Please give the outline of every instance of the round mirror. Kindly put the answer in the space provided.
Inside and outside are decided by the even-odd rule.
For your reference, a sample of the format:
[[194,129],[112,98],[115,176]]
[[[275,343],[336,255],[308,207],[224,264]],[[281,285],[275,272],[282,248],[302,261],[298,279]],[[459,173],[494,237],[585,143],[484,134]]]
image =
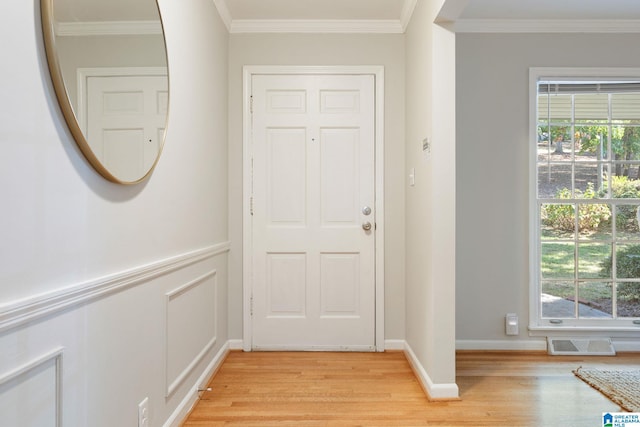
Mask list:
[[141,181],[150,174],[158,160],[163,147],[168,110],[169,91],[166,48],[157,0],[41,0],[42,20],[46,53],[56,95],[66,121],[81,151],[94,168],[107,179],[116,183],[133,184]]

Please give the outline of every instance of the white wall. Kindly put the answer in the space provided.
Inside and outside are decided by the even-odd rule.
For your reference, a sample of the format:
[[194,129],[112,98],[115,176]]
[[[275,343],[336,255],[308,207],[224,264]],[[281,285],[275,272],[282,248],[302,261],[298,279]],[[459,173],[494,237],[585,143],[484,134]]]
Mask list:
[[[456,179],[457,227],[456,260],[457,267],[456,334],[460,346],[467,348],[545,348],[539,338],[530,338],[526,327],[529,315],[528,250],[528,156],[529,96],[528,77],[529,67],[640,67],[640,58],[636,53],[640,35],[550,34],[458,34],[456,59],[457,89],[457,140]],[[518,313],[520,320],[519,336],[507,337],[504,332],[504,315],[508,312]]]
[[230,255],[229,286],[230,336],[238,339],[242,337],[242,70],[244,65],[383,65],[385,69],[385,198],[385,289],[385,339],[404,339],[404,333],[404,101],[404,41],[402,35],[345,35],[291,34],[230,35],[229,84],[229,167],[230,172],[229,215],[230,235],[233,245]]
[[[437,398],[457,397],[458,392],[455,380],[455,188],[455,92],[454,69],[455,35],[433,24],[440,2],[419,0],[406,33],[406,94],[406,177],[411,169],[415,169],[415,186],[407,186],[406,199],[406,341],[415,359],[414,363],[424,369],[422,381],[431,396]],[[431,152],[425,155],[421,145],[424,138],[430,138]]]
[[152,426],[161,425],[192,398],[193,388],[227,341],[227,90],[227,33],[210,0],[196,0],[186,3],[160,0],[167,36],[171,93],[169,125],[165,148],[157,168],[148,181],[137,186],[120,186],[107,182],[92,170],[72,141],[56,103],[45,60],[39,20],[39,2],[7,0],[0,3],[0,32],[5,60],[0,68],[0,197],[0,349],[0,425],[55,425],[57,401],[63,425],[137,426],[137,402],[149,396]]

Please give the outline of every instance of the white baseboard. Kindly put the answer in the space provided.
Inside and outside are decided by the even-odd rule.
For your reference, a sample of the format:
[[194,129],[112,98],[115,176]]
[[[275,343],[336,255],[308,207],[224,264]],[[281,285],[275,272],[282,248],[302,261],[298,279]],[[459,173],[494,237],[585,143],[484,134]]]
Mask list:
[[178,427],[182,423],[189,413],[191,409],[198,399],[198,394],[199,390],[205,388],[209,379],[222,364],[230,350],[229,341],[222,346],[222,347],[214,357],[203,373],[197,380],[195,384],[191,388],[187,394],[164,424],[163,427]]
[[[405,342],[404,340],[385,340],[385,350],[389,350],[393,351],[398,350],[404,350]],[[233,351],[236,350],[244,350],[244,341],[241,339],[231,339],[227,342],[229,346],[229,349]]]
[[385,350],[392,351],[401,351],[405,350],[406,342],[403,340],[385,340],[384,344],[385,346]]
[[614,349],[618,352],[640,352],[640,340],[628,340],[611,338]]
[[[546,339],[538,339],[534,340],[456,340],[456,350],[500,351],[547,351],[547,344]],[[621,338],[612,338],[612,342],[614,347],[617,352],[640,352],[640,340],[632,340]]]
[[405,341],[404,350],[408,360],[417,378],[430,399],[435,400],[455,400],[459,399],[459,390],[457,384],[451,383],[437,384],[433,382],[413,351],[409,345]]
[[545,339],[540,340],[456,340],[456,350],[469,350],[490,351],[494,350],[499,351],[547,351],[547,344]]
[[227,341],[229,348],[229,349],[233,351],[236,350],[243,350],[243,340],[241,339],[231,339]]

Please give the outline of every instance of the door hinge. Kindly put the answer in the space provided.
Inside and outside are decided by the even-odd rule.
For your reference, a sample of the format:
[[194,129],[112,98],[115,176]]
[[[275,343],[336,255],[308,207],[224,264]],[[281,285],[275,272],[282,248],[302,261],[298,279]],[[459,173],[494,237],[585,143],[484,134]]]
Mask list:
[[253,295],[251,295],[250,300],[250,316],[253,316],[254,310],[254,300]]
[[253,97],[251,94],[250,99],[250,113],[253,114]]
[[254,214],[254,199],[252,195],[250,198],[250,215],[253,216]]

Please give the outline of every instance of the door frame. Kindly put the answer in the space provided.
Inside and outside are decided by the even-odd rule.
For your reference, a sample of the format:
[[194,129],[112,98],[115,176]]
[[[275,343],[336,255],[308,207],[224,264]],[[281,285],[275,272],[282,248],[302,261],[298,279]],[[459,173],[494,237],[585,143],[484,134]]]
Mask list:
[[384,66],[243,66],[243,258],[243,351],[252,351],[252,296],[253,282],[252,278],[253,238],[251,207],[252,201],[252,155],[251,84],[253,75],[372,75],[374,79],[374,88],[375,104],[374,109],[375,155],[375,201],[376,225],[374,230],[375,238],[375,344],[375,350],[381,352],[385,350],[384,319],[384,298],[385,294],[384,275],[384,120]]

